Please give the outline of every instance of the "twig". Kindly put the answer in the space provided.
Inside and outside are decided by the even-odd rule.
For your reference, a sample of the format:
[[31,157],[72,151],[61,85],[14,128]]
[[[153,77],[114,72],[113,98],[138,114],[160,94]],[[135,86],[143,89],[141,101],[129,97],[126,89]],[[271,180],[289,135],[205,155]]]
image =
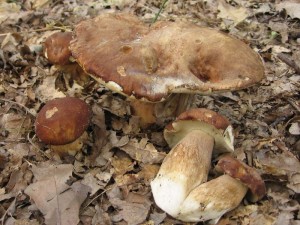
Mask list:
[[43,28],[32,30],[27,31],[13,32],[4,33],[0,34],[0,38],[1,36],[5,36],[12,33],[17,34],[27,33],[34,32],[39,32],[51,30],[61,30],[65,31],[69,29],[66,27],[61,27],[55,26],[53,27],[49,27]]
[[7,99],[1,98],[0,97],[0,101],[2,101],[10,103],[15,104],[24,109],[25,109],[25,111],[35,117],[37,115],[35,113],[30,110],[30,109],[23,105],[17,102],[12,101]]
[[51,157],[50,157],[43,151],[37,146],[34,144],[32,139],[36,137],[35,136],[34,134],[33,138],[30,138],[29,133],[27,135],[27,139],[29,142],[34,148],[35,149],[43,155],[48,159],[51,159]]
[[299,113],[300,111],[300,107],[297,103],[297,101],[292,98],[288,98],[287,100]]
[[278,55],[277,53],[277,57],[282,61],[292,68],[294,69],[297,74],[300,74],[300,67],[296,64],[294,60],[293,60],[287,55],[283,53],[279,53]]
[[164,7],[168,0],[164,0],[158,12],[155,16],[153,20],[152,21],[151,25],[156,22]]

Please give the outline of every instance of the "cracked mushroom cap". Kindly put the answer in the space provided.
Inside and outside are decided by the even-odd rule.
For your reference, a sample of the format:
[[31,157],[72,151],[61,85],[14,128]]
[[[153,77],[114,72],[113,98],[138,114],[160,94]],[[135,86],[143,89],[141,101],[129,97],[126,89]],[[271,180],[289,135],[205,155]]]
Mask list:
[[64,145],[70,143],[74,141],[81,136],[88,126],[90,121],[91,113],[88,105],[82,100],[77,98],[71,97],[65,97],[48,101],[40,111],[37,116],[35,124],[35,130],[36,134],[43,143],[54,145]]
[[211,110],[203,108],[194,108],[196,109],[191,109],[179,115],[176,120],[170,123],[165,127],[164,132],[164,137],[166,141],[171,148],[175,145],[190,132],[193,130],[200,130],[208,134],[214,138],[215,142],[214,148],[216,153],[225,152],[233,152],[234,150],[233,144],[234,140],[232,131],[232,127],[230,123],[226,118],[219,114]]
[[75,27],[74,38],[71,42],[70,49],[74,58],[88,74],[114,91],[118,92],[130,97],[155,102],[164,100],[172,93],[196,93],[209,94],[214,92],[227,91],[245,88],[258,82],[264,78],[264,66],[258,54],[242,41],[218,31],[208,28],[200,27],[191,23],[178,21],[174,22],[163,21],[157,22],[150,27],[139,20],[136,16],[128,14],[103,14],[95,18],[81,22]]
[[45,40],[44,47],[44,54],[50,63],[58,65],[63,65],[70,64],[71,51],[69,50],[69,46],[70,42],[72,39],[72,32],[56,32],[50,36]]
[[216,166],[216,170],[219,171],[223,172],[238,180],[248,187],[250,189],[251,193],[250,197],[250,201],[255,202],[261,199],[265,195],[266,191],[265,183],[264,182],[259,174],[255,169],[236,159],[228,155],[226,155],[221,157]]

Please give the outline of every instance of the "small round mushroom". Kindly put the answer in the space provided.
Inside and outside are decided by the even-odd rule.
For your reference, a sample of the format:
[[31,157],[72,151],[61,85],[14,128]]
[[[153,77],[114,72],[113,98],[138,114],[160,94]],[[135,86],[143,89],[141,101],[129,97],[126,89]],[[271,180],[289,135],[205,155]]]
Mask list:
[[[79,83],[79,85],[83,86],[88,83],[89,77],[76,62],[72,62],[72,55],[69,49],[70,42],[72,39],[72,32],[56,32],[47,38],[44,43],[44,54],[50,63],[55,65],[58,67],[59,71],[63,71],[66,76],[67,74],[67,79],[71,78]],[[65,82],[66,86],[69,87],[69,82]]]
[[43,142],[47,144],[51,145],[52,149],[57,151],[58,153],[62,153],[67,152],[73,154],[80,149],[82,145],[82,141],[86,136],[85,130],[86,130],[89,124],[91,116],[91,112],[88,105],[82,100],[74,97],[65,97],[48,101],[43,107],[38,114],[35,123],[35,131],[38,138]]
[[[127,96],[131,99],[135,99],[157,103],[162,109],[158,113],[166,111],[159,102],[169,99],[170,95],[184,94],[209,94],[246,88],[259,82],[264,78],[264,67],[259,55],[243,42],[233,37],[213,29],[201,27],[191,23],[179,21],[174,22],[166,21],[157,22],[150,27],[141,21],[133,14],[102,14],[95,18],[80,22],[75,28],[74,37],[70,45],[70,49],[75,60],[81,65],[85,72],[112,90]],[[174,101],[174,105],[181,107],[180,111],[175,106],[172,113],[180,113],[186,110],[191,101],[182,100],[182,105]],[[182,106],[183,102],[187,105]]]
[[209,220],[217,220],[225,213],[237,207],[245,196],[248,189],[252,192],[252,201],[257,201],[265,195],[266,190],[264,182],[256,170],[250,167],[236,159],[228,155],[221,158],[217,164],[218,170],[226,173],[206,183],[200,185],[191,191],[180,207],[180,211],[177,218],[183,221],[190,222],[197,222]]
[[48,37],[45,41],[44,46],[44,54],[50,63],[57,65],[63,65],[70,64],[71,51],[69,49],[70,42],[72,39],[72,32],[56,32]]
[[207,109],[200,108],[189,110],[183,113],[173,122],[166,126],[164,133],[165,139],[172,149],[164,160],[156,177],[151,183],[151,187],[155,202],[160,208],[177,219],[180,211],[180,206],[190,192],[200,184],[207,181],[207,178],[210,167],[213,148],[216,153],[233,152],[233,137],[231,125],[227,119],[213,111]]

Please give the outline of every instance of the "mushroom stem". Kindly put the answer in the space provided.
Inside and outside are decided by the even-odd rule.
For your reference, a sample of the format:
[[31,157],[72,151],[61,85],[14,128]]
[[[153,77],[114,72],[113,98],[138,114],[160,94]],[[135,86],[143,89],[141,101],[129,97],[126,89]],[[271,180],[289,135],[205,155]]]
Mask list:
[[181,205],[179,214],[177,218],[183,221],[188,222],[197,222],[220,218],[222,215],[238,206],[246,194],[248,189],[247,186],[238,180],[228,175],[223,175],[206,183],[200,185],[196,188],[190,192],[188,196]]
[[212,153],[214,142],[214,138],[202,131],[198,130],[193,130],[174,146],[164,160],[160,169],[155,179],[151,183],[151,187],[156,204],[162,209],[173,217],[177,217],[180,209],[180,206],[191,190],[200,184],[207,181],[208,172],[209,172]]
[[164,123],[165,119],[173,119],[184,111],[190,108],[191,104],[193,101],[195,94],[184,94],[173,94],[167,98],[165,102],[148,102],[140,100],[134,100],[130,101],[130,105],[133,111],[133,115],[140,117],[140,124],[142,128],[146,128],[150,125],[155,123],[160,124]]

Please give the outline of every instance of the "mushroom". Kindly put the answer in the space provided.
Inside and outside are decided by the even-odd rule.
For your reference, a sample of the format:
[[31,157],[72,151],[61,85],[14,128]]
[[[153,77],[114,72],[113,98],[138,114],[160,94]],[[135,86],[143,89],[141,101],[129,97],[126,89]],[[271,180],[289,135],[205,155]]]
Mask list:
[[242,162],[228,155],[221,157],[216,167],[225,174],[218,177],[206,183],[200,185],[191,191],[180,207],[180,211],[177,217],[177,219],[188,222],[197,222],[209,220],[217,220],[225,213],[237,207],[245,196],[248,189],[251,191],[251,200],[256,201],[260,200],[265,195],[266,191],[265,184],[261,177],[255,169],[250,167]]
[[160,208],[175,218],[179,216],[181,205],[191,191],[202,183],[207,181],[208,174],[210,167],[213,148],[215,154],[233,151],[233,140],[232,127],[227,119],[213,111],[207,109],[200,108],[196,109],[191,109],[181,114],[176,120],[165,127],[164,132],[165,139],[172,149],[165,158],[156,177],[151,183],[151,187],[155,202]]
[[[112,90],[127,96],[131,99],[135,99],[149,102],[156,103],[153,112],[154,117],[161,114],[165,117],[165,112],[177,115],[186,109],[191,101],[181,100],[175,101],[172,107],[166,103],[171,110],[165,110],[164,103],[158,103],[170,98],[177,93],[185,98],[195,93],[206,94],[229,91],[245,88],[255,84],[264,78],[264,67],[259,55],[243,42],[231,36],[209,28],[201,27],[191,23],[178,21],[174,22],[166,21],[157,22],[150,27],[139,20],[136,16],[128,14],[103,14],[95,18],[80,22],[75,28],[70,47],[72,55],[85,72]],[[158,111],[157,107],[163,109]]]
[[56,32],[48,37],[45,41],[44,44],[44,54],[48,61],[52,64],[56,65],[59,69],[61,71],[63,71],[74,79],[82,85],[88,82],[88,77],[83,71],[81,67],[76,63],[72,62],[72,55],[70,50],[69,49],[70,42],[72,39],[72,32]]
[[71,51],[69,50],[69,46],[70,42],[72,39],[72,32],[56,32],[48,37],[45,41],[44,44],[44,54],[50,63],[58,65],[64,65],[69,64],[71,63],[70,59],[71,55]]
[[50,145],[52,149],[61,155],[68,153],[74,155],[77,151],[81,149],[82,145],[82,141],[86,138],[87,134],[85,132],[89,124],[91,116],[91,112],[88,105],[82,100],[74,97],[65,97],[48,101],[43,107],[37,115],[35,123],[35,131],[38,138],[43,142]]

